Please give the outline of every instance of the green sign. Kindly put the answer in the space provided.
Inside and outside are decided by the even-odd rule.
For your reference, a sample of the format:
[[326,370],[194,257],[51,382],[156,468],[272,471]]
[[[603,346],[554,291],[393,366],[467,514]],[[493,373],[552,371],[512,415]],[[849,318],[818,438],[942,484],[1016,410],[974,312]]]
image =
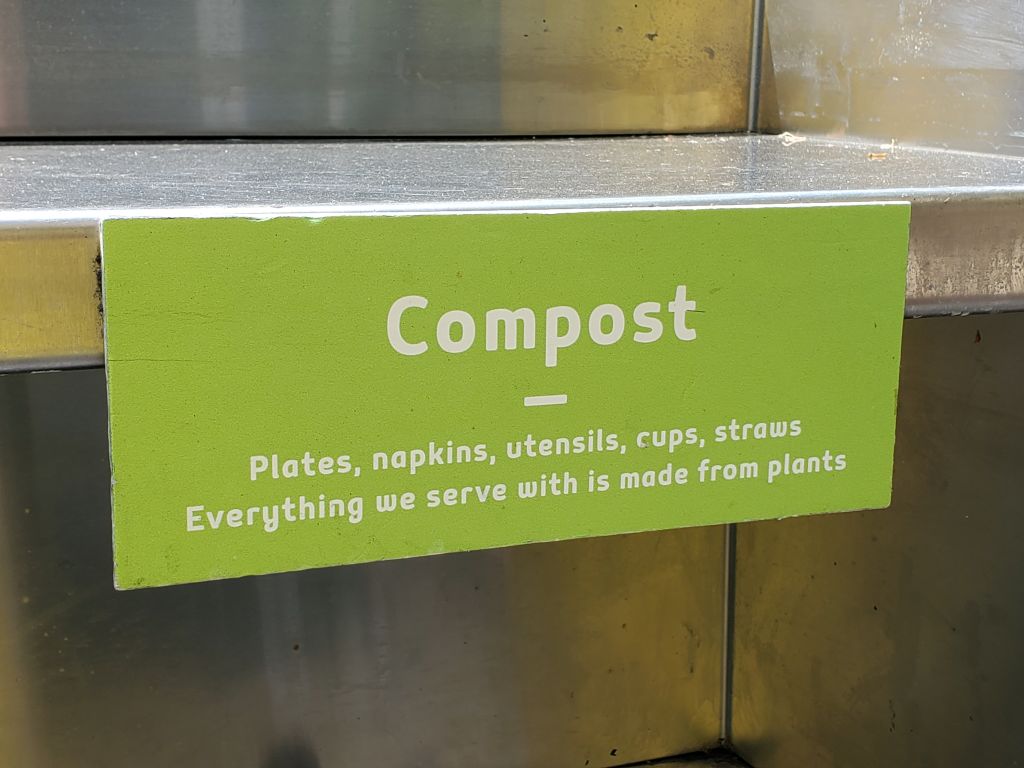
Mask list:
[[896,402],[910,207],[888,204],[720,209],[249,219],[108,220],[103,226],[103,265],[112,462],[116,584],[132,588],[601,535],[886,506],[890,499]]

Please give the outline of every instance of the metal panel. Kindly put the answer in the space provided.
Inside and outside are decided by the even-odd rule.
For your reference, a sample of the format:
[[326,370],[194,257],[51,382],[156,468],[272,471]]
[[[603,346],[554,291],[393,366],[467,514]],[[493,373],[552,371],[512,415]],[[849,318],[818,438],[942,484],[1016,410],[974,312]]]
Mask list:
[[888,510],[740,525],[737,533],[733,739],[741,755],[759,768],[895,765],[916,766],[1014,765],[1024,750],[1021,639],[1024,635],[1024,524],[1021,497],[1021,457],[1024,453],[1024,342],[1024,314],[908,321],[905,329],[893,506]]
[[687,752],[717,744],[722,612],[720,527],[613,537],[116,594],[111,577],[109,482],[103,372],[0,376],[0,736],[3,764],[35,766],[232,766],[403,765],[434,766],[611,765]]
[[848,135],[924,143],[990,152],[1024,154],[1024,0],[988,0],[979,3],[960,0],[859,0],[774,0],[768,4],[768,26],[772,42],[782,129],[840,136]]
[[208,143],[173,144],[9,145],[0,156],[0,224],[0,338],[0,371],[102,363],[94,276],[99,221],[112,216],[301,215],[602,208],[704,206],[911,200],[913,205],[906,311],[916,315],[1024,308],[1024,159],[820,140],[793,143],[786,137],[737,136],[482,142]]
[[0,0],[0,136],[386,135],[467,135],[739,131],[746,125],[752,0],[720,0],[713,5],[695,0],[485,0],[481,2],[417,2],[413,0],[210,0],[111,2],[100,0]]
[[101,299],[99,276],[99,247],[94,228],[69,227],[56,229],[0,229],[0,357],[0,370],[73,366],[94,364],[102,354]]

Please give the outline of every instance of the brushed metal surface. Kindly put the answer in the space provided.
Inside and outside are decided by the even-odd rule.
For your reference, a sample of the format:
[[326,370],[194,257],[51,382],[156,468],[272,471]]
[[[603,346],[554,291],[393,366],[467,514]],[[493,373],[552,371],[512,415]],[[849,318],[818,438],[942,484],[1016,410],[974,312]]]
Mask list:
[[[605,208],[837,203],[908,199],[913,204],[906,308],[910,316],[1024,309],[1024,159],[864,143],[757,136],[616,139],[465,142],[312,142],[8,145],[0,148],[0,213],[0,325],[0,371],[101,364],[99,312],[91,279],[101,220],[112,217],[167,216],[392,214],[430,212],[561,210]],[[65,307],[66,311],[39,314],[42,307]]]
[[688,752],[717,745],[721,643],[721,529],[711,528],[586,540],[125,593],[113,590],[104,378],[97,370],[0,376],[0,735],[0,764],[38,767],[226,766],[272,768],[354,765],[483,766],[613,765]]
[[721,0],[712,4],[691,0],[486,0],[470,3],[399,0],[197,0],[112,3],[101,0],[0,0],[0,136],[482,135],[742,131],[746,122],[752,0]]
[[1020,383],[1024,375],[1024,314],[908,321],[905,328],[893,506],[888,510],[738,525],[736,573],[733,739],[740,754],[758,768],[818,767],[1016,765],[1024,748],[1021,639],[1024,633],[1024,520],[1021,516],[1021,457],[1024,453],[1024,404]]
[[783,130],[842,136],[847,135],[1020,155],[1024,153],[1024,0],[987,0],[981,3],[958,0],[860,0],[774,0],[768,4],[767,23],[772,42],[780,119]]

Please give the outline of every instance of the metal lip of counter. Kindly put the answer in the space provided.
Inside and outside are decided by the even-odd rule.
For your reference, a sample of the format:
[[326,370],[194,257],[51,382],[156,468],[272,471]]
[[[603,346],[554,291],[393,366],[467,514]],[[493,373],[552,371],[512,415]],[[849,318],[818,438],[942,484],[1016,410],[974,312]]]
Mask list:
[[98,288],[100,222],[110,218],[169,216],[317,216],[359,214],[457,213],[849,203],[902,200],[913,204],[906,309],[908,317],[1024,309],[1024,158],[848,140],[733,134],[725,135],[520,140],[426,141],[288,141],[45,143],[5,144],[0,152],[0,252],[0,372],[102,365],[101,305]]

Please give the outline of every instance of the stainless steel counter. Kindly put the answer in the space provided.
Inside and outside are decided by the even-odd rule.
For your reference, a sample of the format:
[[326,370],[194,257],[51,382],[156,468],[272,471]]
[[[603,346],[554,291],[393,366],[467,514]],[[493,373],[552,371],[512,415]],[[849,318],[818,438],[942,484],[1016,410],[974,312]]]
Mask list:
[[952,314],[1024,308],[1024,159],[847,141],[735,135],[725,136],[512,141],[10,144],[0,149],[0,367],[10,370],[101,364],[102,352],[97,276],[99,222],[110,217],[169,216],[402,214],[440,212],[547,211],[605,208],[841,203],[904,199],[913,202],[907,301],[908,315]]

